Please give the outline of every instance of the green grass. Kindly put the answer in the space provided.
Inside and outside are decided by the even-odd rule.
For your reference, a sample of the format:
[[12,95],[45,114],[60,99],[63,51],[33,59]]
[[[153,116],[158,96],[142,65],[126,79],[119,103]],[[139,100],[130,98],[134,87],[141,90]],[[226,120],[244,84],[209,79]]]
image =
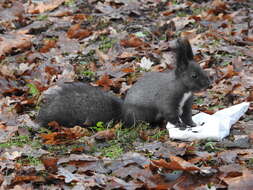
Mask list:
[[184,11],[179,11],[175,14],[179,17],[186,17],[187,15],[188,14]]
[[102,131],[107,129],[106,125],[102,122],[100,122],[102,121],[98,122],[97,121],[96,126],[89,127],[91,128],[91,129],[97,132]]
[[16,146],[21,147],[27,144],[31,144],[31,141],[29,136],[17,136],[13,137],[8,141],[4,143],[0,143],[0,148],[8,148],[12,146]]
[[[140,137],[140,131],[148,129],[149,126],[147,124],[143,123],[135,127],[127,128],[122,128],[121,126],[117,129],[116,130],[116,138],[107,142],[107,145],[102,147],[103,148],[94,148],[93,152],[100,152],[101,154],[101,156],[109,157],[110,158],[115,159],[119,157],[125,152],[132,150],[134,150],[134,146],[133,143],[138,141],[139,140],[140,141],[139,135]],[[160,133],[156,135],[157,139],[160,135],[162,135],[163,132]]]
[[202,13],[204,11],[206,11],[206,8],[202,7],[198,8],[194,8],[192,9],[193,13],[193,15],[198,15]]
[[48,15],[42,14],[40,15],[39,15],[35,18],[40,21],[47,20],[48,19]]
[[113,47],[113,46],[116,42],[116,39],[109,38],[109,37],[105,35],[101,35],[98,40],[99,42],[100,40],[99,50],[103,51],[104,52],[108,52],[109,49]]
[[221,148],[217,146],[217,142],[214,142],[210,140],[206,139],[205,140],[201,140],[199,144],[196,144],[196,146],[197,146],[201,149],[210,153],[213,152],[218,152],[224,150],[224,148]]
[[38,149],[42,147],[42,145],[40,141],[36,137],[32,139],[30,138],[32,137],[22,135],[20,136],[15,136],[13,137],[8,141],[4,143],[0,143],[0,148],[8,148],[12,146],[21,147],[23,147],[25,145],[31,145],[32,148]]
[[[100,19],[97,19],[98,25],[97,24],[97,29],[101,30],[106,28],[110,26],[111,25],[113,24],[109,21]],[[94,20],[91,21],[94,22]]]
[[31,165],[36,166],[42,164],[41,160],[38,158],[37,158],[30,156],[26,156],[28,157],[23,157],[18,160],[17,163],[19,163],[23,165]]
[[246,161],[247,165],[249,168],[253,168],[253,158],[249,158],[249,159],[250,160]]
[[215,105],[210,107],[207,109],[212,110],[219,110],[227,107],[223,105]]
[[194,103],[198,105],[202,105],[204,102],[204,98],[202,97],[197,97],[194,101]]
[[29,92],[28,93],[34,97],[39,95],[40,93],[36,86],[37,85],[35,85],[31,83],[27,84],[27,85],[29,89]]
[[61,154],[66,154],[70,149],[71,151],[70,146],[68,146],[65,144],[63,145],[45,145],[47,150],[47,151],[51,152],[55,154],[59,154],[63,155]]
[[230,61],[225,61],[220,64],[222,67],[226,67],[226,66],[230,65]]
[[158,140],[162,137],[168,134],[168,133],[166,129],[160,130],[162,129],[158,129],[158,130],[155,134],[150,137],[153,139]]
[[96,73],[92,71],[88,70],[84,70],[83,72],[82,70],[82,75],[89,79],[93,81],[94,80],[96,79]]
[[123,154],[124,150],[123,149],[120,145],[121,144],[113,144],[113,142],[110,146],[106,147],[105,147],[102,149],[101,150],[102,155],[109,158],[114,159],[118,158],[119,157]]
[[65,0],[65,5],[70,7],[75,5],[75,0]]

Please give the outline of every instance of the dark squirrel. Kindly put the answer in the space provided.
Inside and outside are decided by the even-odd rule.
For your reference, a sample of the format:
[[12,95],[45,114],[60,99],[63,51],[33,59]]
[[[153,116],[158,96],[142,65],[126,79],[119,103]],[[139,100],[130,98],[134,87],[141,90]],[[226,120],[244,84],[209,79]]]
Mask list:
[[123,101],[115,95],[111,93],[104,91],[98,87],[92,86],[86,83],[78,82],[73,82],[69,83],[66,83],[50,88],[46,91],[44,93],[42,100],[43,102],[39,111],[38,115],[37,120],[41,126],[47,126],[48,122],[55,121],[59,124],[66,127],[71,127],[77,125],[83,125],[87,126],[96,125],[97,122],[101,121],[106,123],[112,120],[120,120]]
[[211,84],[209,78],[202,68],[193,60],[193,54],[191,46],[188,40],[184,39],[178,39],[176,43],[176,68],[170,72],[152,72],[145,75],[130,88],[125,98],[123,105],[123,120],[130,126],[135,124],[140,121],[144,121],[153,124],[165,122],[169,122],[180,128],[185,128],[187,125],[193,127],[197,125],[192,120],[192,111],[193,93],[206,88]]
[[113,120],[123,120],[127,126],[131,126],[140,121],[144,121],[153,124],[163,122],[169,122],[179,127],[193,126],[197,125],[192,120],[192,112],[191,108],[193,99],[192,93],[208,87],[210,82],[208,77],[198,64],[194,62],[192,49],[188,40],[184,39],[178,39],[176,47],[176,69],[170,72],[157,73],[157,72],[148,73],[131,87],[126,96],[124,102],[114,94],[102,91],[100,88],[91,86],[86,83],[77,82],[67,83],[48,89],[44,94],[43,102],[40,110],[37,119],[41,125],[45,126],[52,121],[56,121],[61,125],[69,127],[76,125],[94,125],[99,121],[107,122]]

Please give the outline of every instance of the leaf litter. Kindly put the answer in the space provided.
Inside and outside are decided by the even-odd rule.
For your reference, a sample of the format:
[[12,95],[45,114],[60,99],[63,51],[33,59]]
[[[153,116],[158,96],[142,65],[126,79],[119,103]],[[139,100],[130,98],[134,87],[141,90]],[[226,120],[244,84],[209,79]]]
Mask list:
[[197,93],[192,112],[202,111],[211,114],[218,110],[241,102],[253,100],[253,68],[252,64],[253,50],[252,30],[253,21],[252,2],[248,0],[236,0],[228,1],[218,0],[196,1],[187,0],[165,1],[115,1],[83,1],[79,0],[31,1],[0,1],[0,145],[0,189],[203,189],[252,189],[253,154],[252,149],[252,104],[245,116],[234,126],[229,137],[218,143],[205,140],[188,143],[177,141],[171,141],[163,126],[152,128],[144,123],[134,129],[123,129],[120,124],[100,124],[91,129],[86,129],[79,126],[72,128],[65,128],[55,123],[51,123],[50,128],[39,128],[35,121],[42,92],[54,85],[68,81],[85,80],[123,97],[131,86],[144,72],[153,71],[157,72],[170,70],[174,67],[171,45],[178,36],[187,37],[192,44],[196,59],[204,69],[208,71],[213,81],[212,86],[204,92]]

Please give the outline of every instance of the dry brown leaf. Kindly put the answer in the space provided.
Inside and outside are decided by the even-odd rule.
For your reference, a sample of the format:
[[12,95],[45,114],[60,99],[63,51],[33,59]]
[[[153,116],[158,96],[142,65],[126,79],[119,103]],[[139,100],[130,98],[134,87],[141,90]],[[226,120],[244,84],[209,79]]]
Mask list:
[[110,59],[109,55],[108,55],[104,53],[98,49],[95,50],[97,56],[98,56],[100,62],[104,64],[108,64],[108,62]]
[[124,52],[118,56],[118,58],[123,59],[130,58],[136,55],[136,53],[128,52]]
[[121,40],[120,43],[121,46],[128,47],[139,47],[147,45],[139,38],[134,35],[130,34],[132,35],[130,35],[126,38]]
[[75,126],[72,128],[70,128],[71,132],[75,134],[77,135],[75,136],[81,136],[79,137],[88,136],[90,135],[90,131],[86,128],[83,128],[79,126]]
[[165,16],[169,16],[175,13],[174,11],[166,11],[162,13],[164,17]]
[[214,0],[212,3],[213,6],[220,9],[226,9],[226,3],[221,0]]
[[32,43],[31,44],[32,35],[26,35],[11,33],[13,34],[0,35],[0,58],[4,56],[6,54],[19,51],[22,51],[31,47]]
[[16,183],[27,182],[45,182],[45,181],[44,177],[40,176],[36,176],[30,175],[32,176],[17,176],[13,179],[12,183]]
[[181,33],[181,37],[182,37],[186,38],[190,40],[196,38],[197,37],[196,30],[197,29],[194,29],[190,31],[189,30],[187,31],[182,31]]
[[55,121],[52,121],[48,123],[48,126],[53,128],[54,129],[60,130],[61,126]]
[[253,36],[248,36],[250,37],[245,37],[244,40],[251,42],[253,42]]
[[253,184],[253,175],[251,171],[246,169],[245,169],[242,176],[235,177],[231,177],[225,178],[222,180],[228,185],[228,189],[231,190],[240,190],[238,189],[246,190],[252,190]]
[[45,72],[49,74],[50,75],[57,75],[59,72],[56,68],[48,66],[45,67]]
[[175,156],[171,156],[170,159],[171,160],[170,162],[166,162],[166,161],[162,159],[158,160],[153,160],[152,163],[156,165],[165,169],[174,170],[192,171],[197,171],[201,169],[199,168],[193,164],[190,164],[192,163],[186,161],[179,157]]
[[71,26],[68,31],[67,34],[67,35],[70,39],[74,38],[78,39],[82,39],[87,37],[91,35],[93,33],[90,30],[86,29],[82,29],[80,25],[81,24],[77,24],[72,26]]
[[75,14],[77,15],[73,15],[73,20],[85,20],[89,17],[87,15],[83,14]]
[[42,157],[42,158],[41,160],[44,165],[44,167],[48,170],[52,172],[56,172],[58,168],[57,166],[58,158],[52,157]]
[[56,43],[57,41],[56,40],[46,39],[44,42],[44,44],[40,50],[38,50],[42,53],[45,53],[49,51],[51,48],[55,48],[56,47]]
[[58,7],[63,3],[66,1],[64,0],[52,0],[54,1],[49,1],[43,2],[45,1],[38,2],[34,3],[36,2],[31,3],[28,8],[27,12],[31,14],[37,14],[42,13],[47,11],[51,11]]
[[121,69],[122,72],[129,73],[133,73],[134,71],[134,69],[132,68],[125,68]]
[[232,77],[239,74],[238,73],[238,72],[235,71],[233,65],[228,65],[227,67],[227,71],[226,72],[222,78],[221,80],[225,78],[227,79]]
[[95,137],[96,140],[105,141],[111,140],[115,138],[116,137],[115,130],[116,129],[109,129],[101,131],[100,131],[96,133],[94,137]]
[[84,152],[85,148],[80,146],[81,147],[76,147],[71,150],[71,153],[80,153]]
[[64,144],[69,142],[74,141],[79,138],[83,136],[83,134],[75,133],[72,132],[72,129],[71,129],[66,128],[59,132],[55,132],[47,134],[40,134],[40,136],[43,140],[45,144]]
[[109,75],[105,75],[101,76],[99,80],[96,81],[96,84],[103,87],[105,90],[109,90],[111,86],[113,86],[114,83],[112,79],[109,78]]
[[222,178],[231,177],[235,177],[242,176],[242,167],[238,164],[227,164],[229,165],[224,165],[219,167],[219,171],[222,172],[222,173],[219,178],[222,180]]
[[250,101],[252,102],[253,100],[253,91],[252,89],[249,93],[249,96],[247,97],[247,101],[251,102]]

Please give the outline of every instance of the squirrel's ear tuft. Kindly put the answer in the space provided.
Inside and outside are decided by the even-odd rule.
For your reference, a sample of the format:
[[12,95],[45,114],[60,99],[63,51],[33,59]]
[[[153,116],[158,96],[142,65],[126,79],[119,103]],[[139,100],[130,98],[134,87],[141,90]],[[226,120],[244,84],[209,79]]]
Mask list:
[[[191,47],[188,41],[189,40],[178,38],[176,42],[176,72],[180,73],[185,70],[186,70],[187,67],[189,63],[188,54],[187,50],[189,49],[189,46],[191,51]],[[192,54],[192,51],[191,52]],[[193,55],[192,56],[193,58]]]
[[193,53],[192,48],[189,41],[187,40],[189,39],[183,39],[182,41],[184,44],[184,46],[186,54],[188,60],[193,60],[193,55],[194,57]]

